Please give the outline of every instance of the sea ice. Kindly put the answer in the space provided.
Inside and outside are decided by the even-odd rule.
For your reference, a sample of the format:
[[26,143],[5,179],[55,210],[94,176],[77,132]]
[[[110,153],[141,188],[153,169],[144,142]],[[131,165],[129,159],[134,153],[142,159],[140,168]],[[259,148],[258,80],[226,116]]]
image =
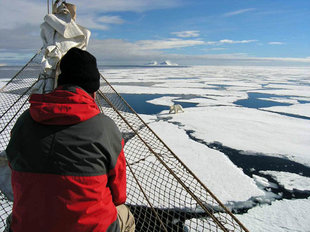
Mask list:
[[252,232],[264,232],[268,231],[281,232],[295,231],[298,232],[305,232],[309,231],[310,227],[310,216],[309,212],[310,206],[310,198],[307,199],[289,200],[274,201],[271,205],[265,205],[259,206],[249,210],[246,214],[240,215],[236,215],[241,222]]
[[[287,231],[296,232],[308,232],[310,227],[309,209],[310,207],[310,198],[306,199],[290,200],[284,200],[272,202],[270,205],[261,205],[249,210],[247,213],[240,215],[235,215],[249,231],[254,232],[289,232]],[[196,231],[202,232],[205,231],[203,221],[202,219],[192,219],[185,222],[185,226],[192,224],[198,225]]]
[[254,175],[252,176],[255,181],[257,184],[259,186],[263,188],[269,187],[273,186],[271,187],[275,187],[275,185],[269,182],[268,179],[265,178],[257,175]]
[[184,114],[172,115],[170,122],[177,122],[184,125],[184,129],[195,131],[193,135],[197,138],[201,139],[209,143],[215,142],[219,142],[226,146],[241,150],[267,154],[272,155],[283,155],[297,162],[310,166],[310,159],[309,155],[310,147],[310,124],[308,120],[298,119],[258,110],[239,107],[201,107],[197,108],[187,108]]
[[304,86],[300,88],[284,89],[264,89],[256,91],[254,92],[269,94],[273,94],[281,96],[292,96],[305,97],[309,98],[310,96],[309,90],[310,86]]
[[176,125],[166,122],[157,122],[148,124],[178,156],[198,177],[222,202],[233,201],[247,201],[250,197],[264,195],[264,192],[259,189],[253,180],[247,176],[238,168],[221,152],[211,149],[204,145],[189,139],[188,135]]
[[290,191],[296,190],[301,191],[309,191],[310,193],[310,179],[309,177],[305,177],[294,173],[285,172],[269,171],[260,171],[260,173],[267,175],[269,175],[274,179],[281,185],[286,189]]
[[[116,85],[115,88],[121,93],[152,94],[158,93],[165,94],[173,94],[196,95],[191,99],[181,100],[179,101],[199,103],[197,108],[185,108],[185,113],[181,115],[174,115],[171,122],[178,122],[185,125],[184,129],[193,130],[195,136],[209,143],[217,141],[226,146],[254,153],[264,153],[268,155],[284,156],[297,162],[310,166],[309,152],[310,148],[310,125],[307,120],[276,114],[275,112],[309,116],[309,104],[301,104],[296,101],[301,99],[305,101],[310,100],[310,86],[306,76],[310,74],[310,70],[306,68],[262,67],[231,67],[197,66],[188,68],[126,69],[116,72],[112,70],[105,70],[109,79],[126,82],[135,81],[158,83],[150,87],[146,86],[129,87],[125,85]],[[277,106],[265,108],[263,110],[240,107],[233,104],[237,100],[246,99],[249,91],[273,94],[272,98],[264,98],[264,100],[274,100],[277,95],[283,97],[277,98],[277,102],[286,102],[294,105],[289,106]],[[150,103],[170,106],[176,98],[170,97],[163,97],[149,101]],[[267,110],[273,112],[263,112]]]
[[263,108],[263,109],[275,112],[286,113],[287,113],[304,116],[309,117],[310,117],[310,104],[302,104],[296,103],[296,104],[289,106],[276,106],[267,108]]

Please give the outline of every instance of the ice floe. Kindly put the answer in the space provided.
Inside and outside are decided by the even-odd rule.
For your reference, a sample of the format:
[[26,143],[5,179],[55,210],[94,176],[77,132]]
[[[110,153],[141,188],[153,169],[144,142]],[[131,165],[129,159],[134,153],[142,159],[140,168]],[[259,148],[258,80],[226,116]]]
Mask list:
[[310,225],[309,214],[310,202],[310,198],[306,199],[288,200],[275,201],[270,205],[265,205],[259,206],[249,210],[248,213],[241,215],[237,215],[238,219],[252,232],[264,232],[268,231],[285,232],[291,231],[298,232],[305,232],[309,231]]
[[178,156],[198,177],[222,202],[235,201],[247,201],[250,197],[264,195],[264,192],[259,189],[253,180],[247,176],[228,159],[223,153],[209,148],[204,145],[189,139],[188,135],[176,125],[166,122],[158,122],[149,124],[149,125]]
[[[247,214],[240,215],[236,215],[239,220],[244,224],[249,231],[254,232],[289,232],[287,231],[296,232],[308,232],[310,227],[309,213],[310,203],[310,198],[307,199],[289,200],[274,201],[271,205],[265,205],[259,206],[249,210]],[[201,232],[206,231],[203,225],[203,219],[192,219],[185,222],[185,226],[193,223],[198,224],[197,228],[194,232]]]
[[310,104],[302,104],[296,103],[296,104],[289,106],[276,106],[267,108],[263,108],[263,109],[275,112],[286,113],[287,113],[304,116],[309,117],[310,117]]
[[286,172],[268,171],[260,171],[260,173],[267,175],[269,175],[274,179],[281,185],[286,189],[290,191],[296,190],[301,191],[309,191],[310,193],[310,178],[293,173]]
[[310,148],[310,124],[308,120],[297,119],[262,111],[255,109],[248,109],[240,107],[222,107],[194,108],[188,108],[184,114],[172,115],[169,121],[182,123],[185,129],[194,131],[194,136],[209,143],[214,142],[220,142],[226,146],[245,151],[261,153],[278,156],[279,155],[283,156],[300,163],[310,166],[310,158],[309,154]]

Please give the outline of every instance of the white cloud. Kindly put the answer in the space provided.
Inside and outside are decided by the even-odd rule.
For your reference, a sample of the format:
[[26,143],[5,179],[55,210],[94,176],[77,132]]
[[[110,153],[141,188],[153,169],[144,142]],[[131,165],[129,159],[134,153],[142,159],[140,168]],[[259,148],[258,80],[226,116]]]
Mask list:
[[45,1],[35,1],[31,0],[27,1],[13,0],[0,0],[0,29],[10,29],[18,27],[21,25],[29,24],[30,25],[39,25],[42,21],[44,16],[47,12],[47,7]]
[[[103,25],[100,26],[100,20],[99,22],[95,20],[99,14],[110,12],[131,11],[140,12],[157,9],[162,9],[176,7],[181,4],[181,0],[159,0],[155,1],[147,0],[92,0],[90,1],[77,1],[73,3],[77,5],[77,16],[78,22],[86,22],[86,27],[90,26],[97,29],[106,29],[107,27]],[[18,0],[0,0],[0,29],[12,29],[26,24],[39,26],[43,21],[44,16],[47,14],[47,6],[46,1],[36,0],[28,0],[24,1]],[[122,23],[122,20],[116,16],[103,16],[101,23]],[[81,16],[82,20],[79,20]]]
[[[90,42],[89,51],[93,53],[97,58],[98,61],[104,64],[144,64],[150,60],[171,60],[176,63],[183,65],[310,65],[310,57],[306,58],[294,58],[286,57],[288,58],[276,57],[254,57],[243,53],[225,54],[214,54],[192,55],[177,54],[165,53],[161,50],[164,46],[161,41],[158,41],[162,46],[153,46],[153,51],[151,46],[145,45],[145,41],[140,41],[133,43],[122,40],[111,39],[109,40],[93,40]],[[157,43],[155,40],[153,43]]]
[[181,31],[179,32],[174,32],[170,33],[173,34],[179,37],[185,38],[194,37],[198,37],[200,35],[199,32],[200,31]]
[[244,44],[256,42],[259,40],[238,40],[222,39],[224,40],[214,41],[206,41],[205,44],[208,45],[215,45],[230,44]]
[[105,30],[109,29],[109,26],[106,24],[101,23],[96,21],[95,17],[88,15],[80,15],[77,19],[77,23],[89,29],[94,29]]
[[118,16],[102,16],[98,18],[98,22],[109,24],[123,24],[124,22],[125,21]]
[[208,41],[206,42],[205,43],[205,44],[210,45],[215,45],[219,43],[215,41]]
[[281,42],[270,42],[267,44],[272,45],[282,45],[286,43]]
[[123,24],[124,22],[124,20],[119,16],[104,16],[96,17],[93,15],[83,14],[85,15],[80,15],[77,19],[77,23],[86,27],[87,28],[91,29],[108,30],[110,24]]
[[161,56],[162,52],[160,51],[144,50],[139,46],[137,44],[118,39],[96,40],[92,39],[90,42],[88,50],[96,56],[99,63],[102,62],[105,64],[143,64],[147,61],[152,60],[154,56],[158,60],[162,60],[157,58]]
[[17,28],[11,29],[0,29],[0,49],[20,50],[21,49],[39,49],[42,45],[42,41],[40,37],[40,30],[39,28],[35,26],[27,25],[27,27],[21,26]]
[[262,60],[267,61],[277,61],[288,62],[292,62],[309,63],[310,65],[310,57],[302,58],[283,57],[264,57],[260,58],[252,58],[254,59],[264,61]]
[[170,49],[177,48],[188,47],[193,46],[200,45],[204,44],[204,41],[198,40],[191,40],[173,39],[169,39],[165,40],[142,40],[137,42],[136,44],[143,50],[155,50]]
[[205,51],[220,51],[225,50],[228,48],[218,47],[213,47],[215,48],[210,48],[202,49]]
[[248,9],[243,9],[239,10],[226,13],[222,16],[227,17],[229,17],[237,15],[243,14],[247,12],[253,11],[256,9],[254,8],[246,8]]
[[88,12],[86,11],[114,12],[119,11],[133,11],[140,12],[157,9],[162,9],[174,7],[179,6],[181,3],[182,5],[181,0],[159,0],[155,1],[151,0],[112,0],[114,1],[108,0],[93,0],[89,1],[80,1],[76,3],[77,6],[79,11]]
[[220,40],[219,43],[223,44],[227,43],[225,44],[242,44],[255,42],[258,40],[241,40],[237,41],[226,39],[222,39],[224,40]]
[[[149,45],[150,41],[146,43],[145,41],[130,42],[118,39],[97,40],[93,39],[90,42],[88,50],[95,55],[99,64],[137,64],[139,65],[144,64],[150,60],[170,60],[181,65],[281,65],[296,65],[310,65],[310,57],[305,58],[275,57],[254,57],[244,53],[222,54],[213,54],[191,55],[166,53],[160,49],[166,49],[174,47],[187,46],[192,46],[190,42],[184,42],[187,40],[166,40],[166,42],[162,40],[156,41],[157,40],[152,40],[156,46]],[[6,64],[15,63],[22,64],[29,60],[33,56],[36,51],[35,49],[31,50],[18,50],[14,52],[6,49],[0,49],[0,63],[8,63]]]

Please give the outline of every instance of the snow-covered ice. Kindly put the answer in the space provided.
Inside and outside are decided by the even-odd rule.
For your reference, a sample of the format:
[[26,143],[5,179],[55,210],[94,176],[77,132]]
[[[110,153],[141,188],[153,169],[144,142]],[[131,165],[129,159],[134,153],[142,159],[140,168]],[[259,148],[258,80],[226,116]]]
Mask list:
[[268,171],[260,171],[260,173],[264,174],[269,175],[273,178],[281,185],[286,189],[291,191],[294,190],[302,191],[306,191],[310,192],[310,178],[293,173],[286,172]]
[[249,210],[247,214],[241,215],[237,215],[238,219],[252,232],[265,232],[269,231],[278,232],[286,232],[290,231],[299,232],[306,232],[310,231],[309,208],[310,210],[310,198],[306,199],[290,200],[282,200],[273,202],[271,205],[265,205],[259,206]]
[[300,104],[296,103],[290,106],[277,106],[266,108],[265,109],[270,111],[277,112],[287,113],[299,115],[303,116],[310,117],[310,104]]
[[186,109],[184,114],[173,115],[169,121],[175,121],[180,122],[184,125],[184,129],[190,130],[194,130],[194,136],[207,142],[219,142],[229,147],[250,152],[262,153],[276,156],[280,155],[301,163],[310,166],[310,124],[308,120],[300,120],[293,118],[268,112],[261,111],[256,109],[249,109],[240,107],[222,106],[217,107],[201,108],[201,107]]
[[252,177],[255,181],[258,187],[263,188],[270,187],[277,188],[278,186],[276,184],[272,183],[269,182],[268,179],[265,178],[254,174],[253,176],[252,174]]
[[[194,136],[209,143],[217,141],[226,146],[254,153],[263,153],[267,155],[286,157],[297,162],[310,166],[310,125],[309,120],[299,119],[271,112],[266,112],[265,110],[309,116],[309,104],[301,104],[297,101],[302,97],[304,101],[310,101],[310,84],[308,80],[310,75],[310,68],[256,67],[222,67],[202,66],[200,67],[167,68],[147,69],[124,69],[117,72],[113,70],[102,70],[109,81],[127,82],[136,81],[159,83],[151,86],[137,86],[115,85],[116,90],[121,93],[142,94],[172,94],[195,95],[195,97],[180,101],[198,103],[198,107],[185,109],[185,114],[172,115],[171,122],[179,122],[184,125],[184,129],[194,130]],[[247,92],[266,93],[282,96],[278,102],[289,101],[293,106],[277,106],[257,109],[235,106],[234,102],[248,97]],[[169,96],[148,101],[149,103],[170,106],[177,97]],[[274,95],[271,100],[277,101]]]
[[[304,191],[309,189],[309,178],[298,174],[275,171],[259,172],[263,175],[272,176],[276,183],[270,181],[259,175],[247,176],[222,153],[214,150],[204,145],[216,142],[224,146],[243,151],[242,154],[274,157],[278,157],[284,160],[291,160],[310,167],[310,131],[309,114],[310,92],[310,68],[276,67],[229,67],[213,66],[199,67],[193,67],[150,69],[143,69],[101,70],[110,82],[119,83],[114,85],[115,89],[122,94],[154,94],[154,98],[147,103],[168,107],[156,115],[141,115],[149,124],[190,169],[223,201],[231,203],[236,207],[240,204],[252,204],[246,200],[255,199],[261,203],[238,217],[250,231],[310,231],[310,199],[286,199],[278,200],[281,196],[272,193],[270,189],[280,186],[292,191]],[[234,104],[239,100],[248,100],[248,104],[252,103],[248,93],[257,93],[259,101],[269,103],[269,107],[259,107]],[[170,105],[185,102],[197,103],[196,107],[184,108],[185,113],[175,114],[168,114]],[[191,140],[185,132],[189,132],[197,139],[204,142],[204,144]],[[214,178],[221,178],[221,185],[214,183]],[[137,86],[121,84],[140,82]],[[158,96],[155,94],[163,94],[168,96]]]
[[[249,231],[254,232],[306,232],[310,231],[309,209],[310,207],[310,198],[306,199],[290,200],[282,200],[273,202],[271,205],[266,205],[258,206],[254,208],[249,210],[248,213],[241,215],[236,215],[239,220],[244,224]],[[198,225],[196,231],[200,232],[204,232],[202,221],[201,219],[192,219],[185,222],[185,225],[190,225],[191,221]]]
[[209,148],[204,145],[189,139],[188,135],[181,129],[177,126],[167,122],[156,122],[148,124],[156,133],[160,135],[163,140],[193,172],[197,175],[200,180],[208,186],[223,203],[227,203],[229,201],[247,201],[250,197],[264,195],[264,192],[259,189],[255,183],[254,180],[247,176],[228,159],[223,153]]

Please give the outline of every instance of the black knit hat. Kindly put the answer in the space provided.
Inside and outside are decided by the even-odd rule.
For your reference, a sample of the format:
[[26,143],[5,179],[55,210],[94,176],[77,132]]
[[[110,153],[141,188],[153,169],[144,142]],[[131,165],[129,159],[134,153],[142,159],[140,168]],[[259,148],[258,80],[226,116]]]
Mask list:
[[86,92],[91,93],[95,92],[99,89],[100,83],[100,74],[97,67],[96,58],[88,52],[77,48],[73,47],[65,54],[61,60],[60,65],[60,69],[61,73],[58,78],[58,86],[68,84],[76,85],[84,89]]

